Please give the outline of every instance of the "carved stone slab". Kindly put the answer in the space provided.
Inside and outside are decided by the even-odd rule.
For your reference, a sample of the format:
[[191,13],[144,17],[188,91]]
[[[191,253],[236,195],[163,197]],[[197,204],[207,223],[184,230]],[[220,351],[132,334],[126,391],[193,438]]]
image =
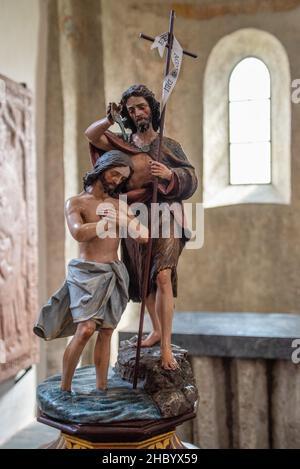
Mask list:
[[16,83],[0,75],[0,226],[0,382],[14,375],[20,370],[29,366],[38,359],[38,346],[37,341],[32,332],[32,328],[38,309],[37,284],[37,255],[36,184],[35,158],[33,136],[33,110],[32,93],[21,84]]

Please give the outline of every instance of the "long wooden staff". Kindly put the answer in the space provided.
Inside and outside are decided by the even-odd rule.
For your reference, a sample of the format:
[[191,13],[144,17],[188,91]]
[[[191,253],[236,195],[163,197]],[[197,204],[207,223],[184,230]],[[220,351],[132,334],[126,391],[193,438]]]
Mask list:
[[[136,357],[133,384],[133,389],[136,389],[137,385],[140,356],[141,344],[145,311],[146,299],[149,286],[150,270],[150,266],[152,250],[152,240],[151,225],[150,227],[150,234],[147,248],[143,282],[142,289],[142,297],[137,345]],[[167,54],[164,73],[165,77],[169,74],[174,34],[173,33],[174,27],[175,11],[171,10],[170,14],[167,50]],[[162,111],[160,123],[159,142],[156,160],[160,162],[161,156],[161,151],[165,119],[166,105],[165,105]],[[157,203],[158,181],[158,177],[155,177],[153,188],[152,203]],[[154,38],[141,34],[140,37],[154,42]],[[183,53],[192,57],[197,58],[195,54],[183,50]]]

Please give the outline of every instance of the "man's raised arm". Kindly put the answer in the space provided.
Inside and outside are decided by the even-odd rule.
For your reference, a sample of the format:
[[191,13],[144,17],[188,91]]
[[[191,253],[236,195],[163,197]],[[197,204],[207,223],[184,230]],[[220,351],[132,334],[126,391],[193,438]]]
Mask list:
[[105,131],[107,131],[114,123],[114,114],[120,110],[119,106],[114,103],[109,103],[107,110],[106,117],[93,123],[86,129],[85,134],[90,143],[91,143],[98,148],[107,151],[114,149],[105,135]]

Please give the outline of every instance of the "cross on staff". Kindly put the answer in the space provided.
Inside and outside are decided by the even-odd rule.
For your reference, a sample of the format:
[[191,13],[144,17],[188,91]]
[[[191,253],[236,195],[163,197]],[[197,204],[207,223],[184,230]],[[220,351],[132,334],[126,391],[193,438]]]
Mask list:
[[[148,242],[142,290],[142,297],[140,317],[135,365],[133,383],[133,388],[136,389],[137,385],[140,356],[141,342],[142,338],[146,299],[149,287],[150,265],[152,250],[152,245],[151,226],[150,228],[150,236]],[[170,70],[170,63],[172,54],[172,50],[174,38],[174,27],[175,11],[171,9],[169,23],[168,39],[166,44],[167,50],[167,54],[165,66],[165,79],[168,75]],[[166,105],[164,105],[161,116],[160,125],[158,150],[156,160],[160,162],[161,156],[161,151],[165,119]],[[158,181],[158,177],[155,177],[153,188],[152,203],[157,203]],[[140,37],[149,41],[154,42],[156,39],[142,33],[141,32]],[[196,54],[183,50],[183,54],[187,55],[193,58],[197,58]]]

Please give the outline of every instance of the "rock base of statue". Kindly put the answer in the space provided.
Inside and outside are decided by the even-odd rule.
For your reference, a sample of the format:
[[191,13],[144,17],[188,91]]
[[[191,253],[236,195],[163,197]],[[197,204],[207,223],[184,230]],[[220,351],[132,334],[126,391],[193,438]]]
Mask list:
[[60,449],[160,449],[184,448],[184,445],[176,435],[176,426],[195,417],[195,411],[198,395],[190,365],[186,358],[187,352],[173,345],[173,352],[179,365],[176,371],[166,371],[161,368],[159,347],[143,348],[141,352],[139,379],[137,389],[132,389],[132,381],[135,358],[135,339],[121,344],[116,366],[109,374],[107,391],[102,391],[95,388],[96,379],[94,366],[88,366],[77,369],[73,379],[71,393],[60,391],[61,375],[51,376],[38,386],[37,396],[40,413],[37,421],[61,430],[60,438],[46,447]]

